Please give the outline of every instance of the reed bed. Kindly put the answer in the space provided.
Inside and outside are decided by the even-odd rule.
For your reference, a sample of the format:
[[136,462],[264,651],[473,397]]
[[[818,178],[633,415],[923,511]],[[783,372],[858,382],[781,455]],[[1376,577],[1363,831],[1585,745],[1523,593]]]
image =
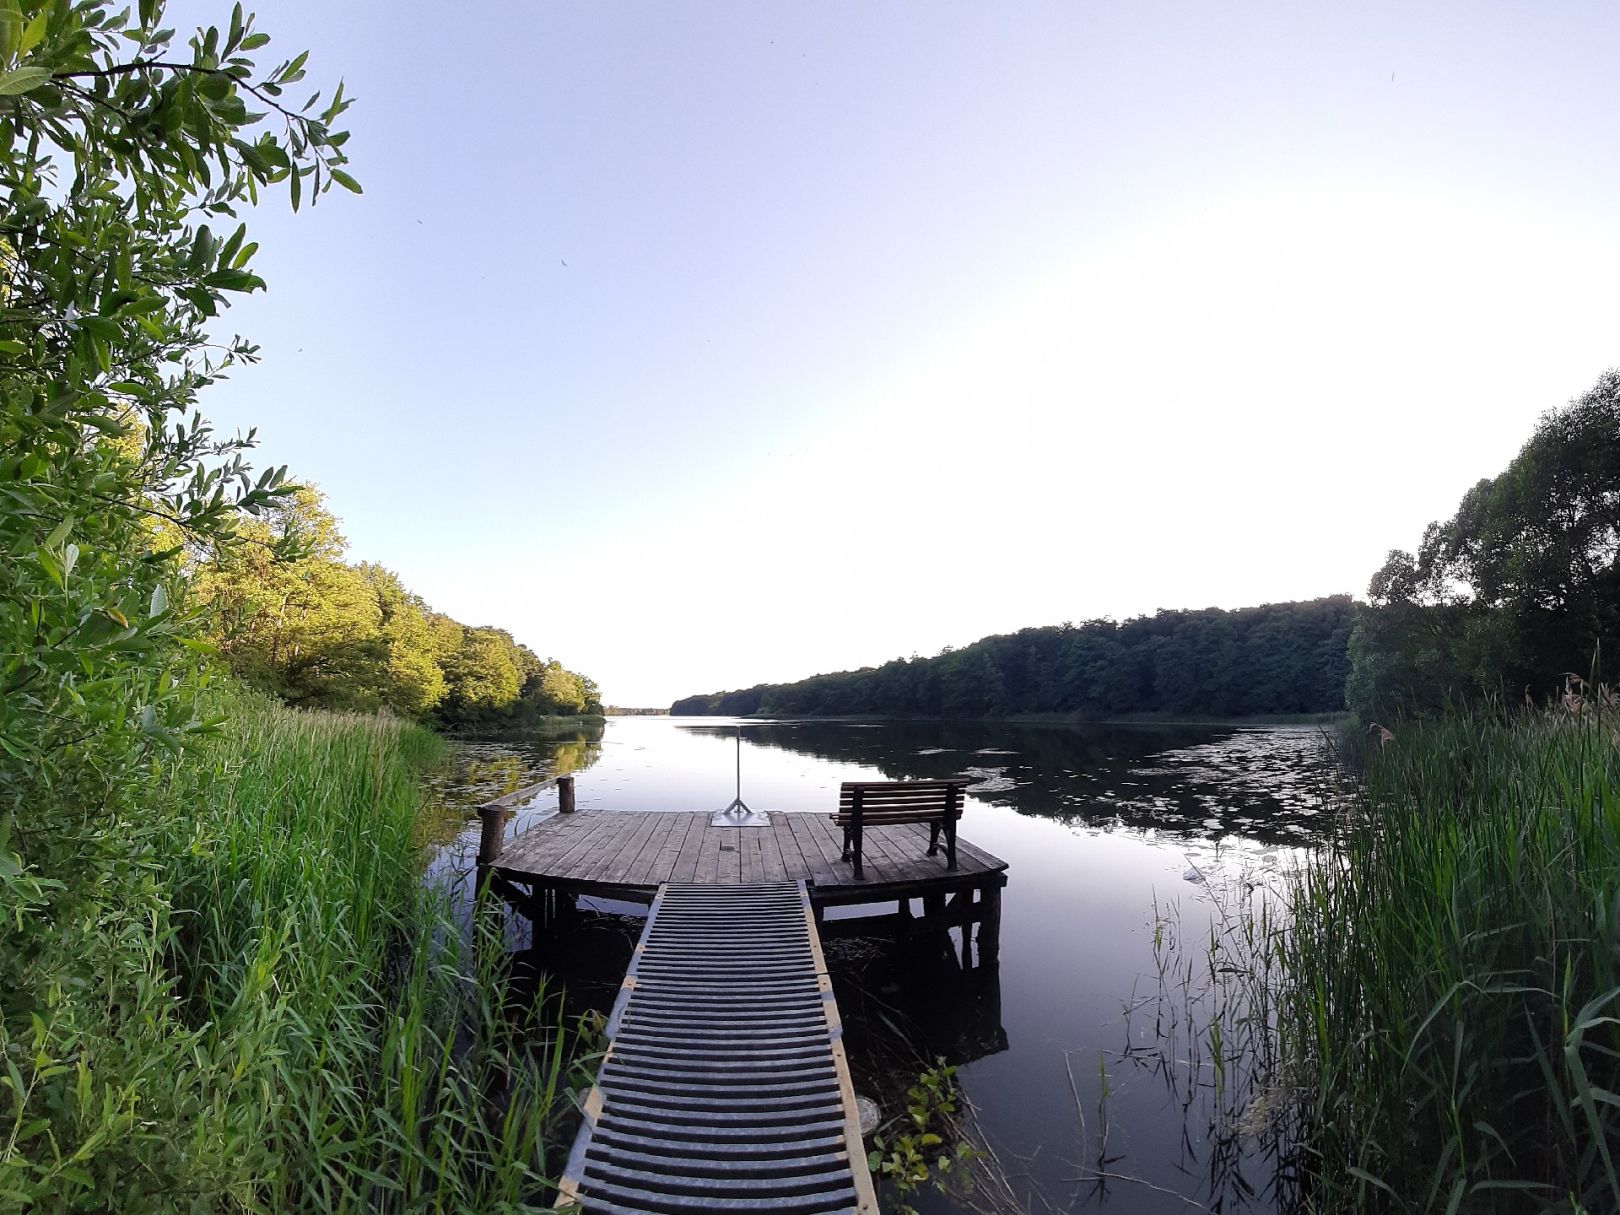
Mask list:
[[151,812],[163,845],[150,850],[146,883],[155,893],[138,918],[107,916],[109,956],[142,955],[137,980],[109,987],[110,1004],[61,1056],[36,1069],[15,1119],[32,1134],[0,1154],[0,1189],[40,1210],[307,1212],[515,1212],[542,1208],[562,1113],[565,1044],[554,1000],[508,1001],[496,913],[468,940],[443,895],[423,886],[419,771],[443,750],[435,735],[388,718],[296,713],[254,696],[230,692],[222,734],[162,776]]
[[1575,697],[1547,712],[1511,714],[1483,709],[1368,736],[1359,810],[1322,863],[1301,871],[1292,893],[1293,923],[1270,940],[1283,976],[1277,1007],[1284,1056],[1298,1062],[1303,1083],[1303,1202],[1313,1210],[1612,1211],[1620,1208],[1615,1142],[1620,1141],[1620,773],[1620,738],[1600,699]]
[[1620,717],[1613,697],[1577,688],[1548,710],[1511,712],[1489,706],[1345,737],[1346,794],[1336,808],[1339,829],[1319,855],[1260,890],[1218,891],[1209,937],[1184,940],[1172,913],[1158,917],[1159,991],[1129,1009],[1129,1019],[1154,1018],[1156,1046],[1128,1049],[1114,1065],[1155,1071],[1182,1100],[1195,1152],[1180,1164],[1189,1175],[1207,1168],[1207,1197],[1220,1209],[1253,1201],[1284,1212],[1608,1213],[1620,1210]]

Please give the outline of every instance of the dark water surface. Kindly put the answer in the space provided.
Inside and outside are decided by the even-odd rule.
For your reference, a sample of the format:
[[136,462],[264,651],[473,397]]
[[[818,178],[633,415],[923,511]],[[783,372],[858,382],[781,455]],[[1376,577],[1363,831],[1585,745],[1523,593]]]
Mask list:
[[[961,835],[1009,862],[998,977],[963,976],[945,949],[860,935],[827,943],[857,1084],[893,1115],[924,1060],[942,1056],[954,1064],[1007,1189],[983,1185],[967,1198],[917,1201],[922,1211],[1109,1210],[1124,1212],[1271,1211],[1270,1164],[1263,1144],[1231,1116],[1232,1096],[1215,1085],[1199,949],[1239,900],[1269,897],[1277,874],[1307,859],[1329,824],[1336,778],[1321,733],[1315,728],[749,721],[742,726],[742,796],[753,809],[830,811],[842,780],[973,777]],[[463,889],[477,842],[470,812],[482,800],[563,771],[576,772],[580,808],[711,811],[735,796],[736,721],[708,718],[614,718],[602,729],[523,743],[462,743],[435,787],[445,813],[434,877]],[[614,996],[639,927],[629,907],[603,903],[574,940],[537,948],[529,960],[567,982],[572,1003],[606,1009]],[[519,828],[554,811],[550,793],[519,815]]]

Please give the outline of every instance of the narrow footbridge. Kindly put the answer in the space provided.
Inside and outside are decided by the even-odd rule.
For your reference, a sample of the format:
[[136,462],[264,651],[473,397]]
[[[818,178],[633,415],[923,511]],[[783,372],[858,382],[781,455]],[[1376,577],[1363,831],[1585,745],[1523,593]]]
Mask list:
[[560,1188],[560,1204],[577,1203],[586,1215],[676,1215],[696,1211],[764,1215],[877,1215],[838,1016],[805,882],[758,884],[661,884],[607,1026],[609,1044]]

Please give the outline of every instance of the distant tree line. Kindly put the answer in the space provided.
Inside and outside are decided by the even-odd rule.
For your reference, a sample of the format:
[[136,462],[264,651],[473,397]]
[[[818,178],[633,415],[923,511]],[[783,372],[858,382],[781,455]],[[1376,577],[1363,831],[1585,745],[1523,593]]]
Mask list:
[[1543,699],[1562,690],[1569,675],[1603,678],[1604,658],[1620,641],[1620,370],[1611,369],[1587,392],[1563,409],[1544,414],[1527,443],[1500,476],[1481,480],[1467,492],[1450,520],[1430,523],[1415,554],[1397,549],[1370,581],[1369,604],[1360,609],[1351,640],[1350,705],[1366,718],[1432,712],[1451,702],[1495,695],[1513,703]]
[[1232,610],[1164,611],[1119,623],[1106,620],[1025,629],[1015,634],[993,636],[931,658],[896,659],[879,667],[817,676],[801,681],[684,698],[670,706],[673,715],[742,715],[756,713],[787,716],[873,715],[966,718],[1041,713],[1099,716],[1145,713],[1221,716],[1334,712],[1343,708],[1353,605],[1349,596]]
[[506,728],[551,715],[601,713],[600,695],[593,681],[533,652],[502,629],[468,626],[433,610],[390,571],[374,563],[345,564],[346,542],[316,490],[301,488],[239,524],[235,543],[191,552],[190,598],[207,619],[210,639],[238,677],[297,706],[368,711],[384,708],[449,729]]

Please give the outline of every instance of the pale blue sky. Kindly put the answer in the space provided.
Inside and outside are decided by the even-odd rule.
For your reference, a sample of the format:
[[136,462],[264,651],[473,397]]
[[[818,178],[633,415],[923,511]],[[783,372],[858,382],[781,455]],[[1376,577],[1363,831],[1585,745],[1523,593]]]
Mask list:
[[261,4],[272,52],[311,48],[310,80],[349,82],[352,167],[367,189],[293,217],[280,204],[251,217],[270,291],[233,310],[228,325],[262,342],[265,361],[209,395],[204,408],[223,426],[258,425],[265,456],[322,485],[352,542],[351,557],[383,561],[441,611],[491,625],[598,678],[609,701],[628,704],[872,663],[1035,623],[1360,591],[1388,548],[1407,547],[1479,477],[1500,471],[1536,421],[1620,360],[1620,36],[1620,11],[1611,5],[877,4],[382,4]]

